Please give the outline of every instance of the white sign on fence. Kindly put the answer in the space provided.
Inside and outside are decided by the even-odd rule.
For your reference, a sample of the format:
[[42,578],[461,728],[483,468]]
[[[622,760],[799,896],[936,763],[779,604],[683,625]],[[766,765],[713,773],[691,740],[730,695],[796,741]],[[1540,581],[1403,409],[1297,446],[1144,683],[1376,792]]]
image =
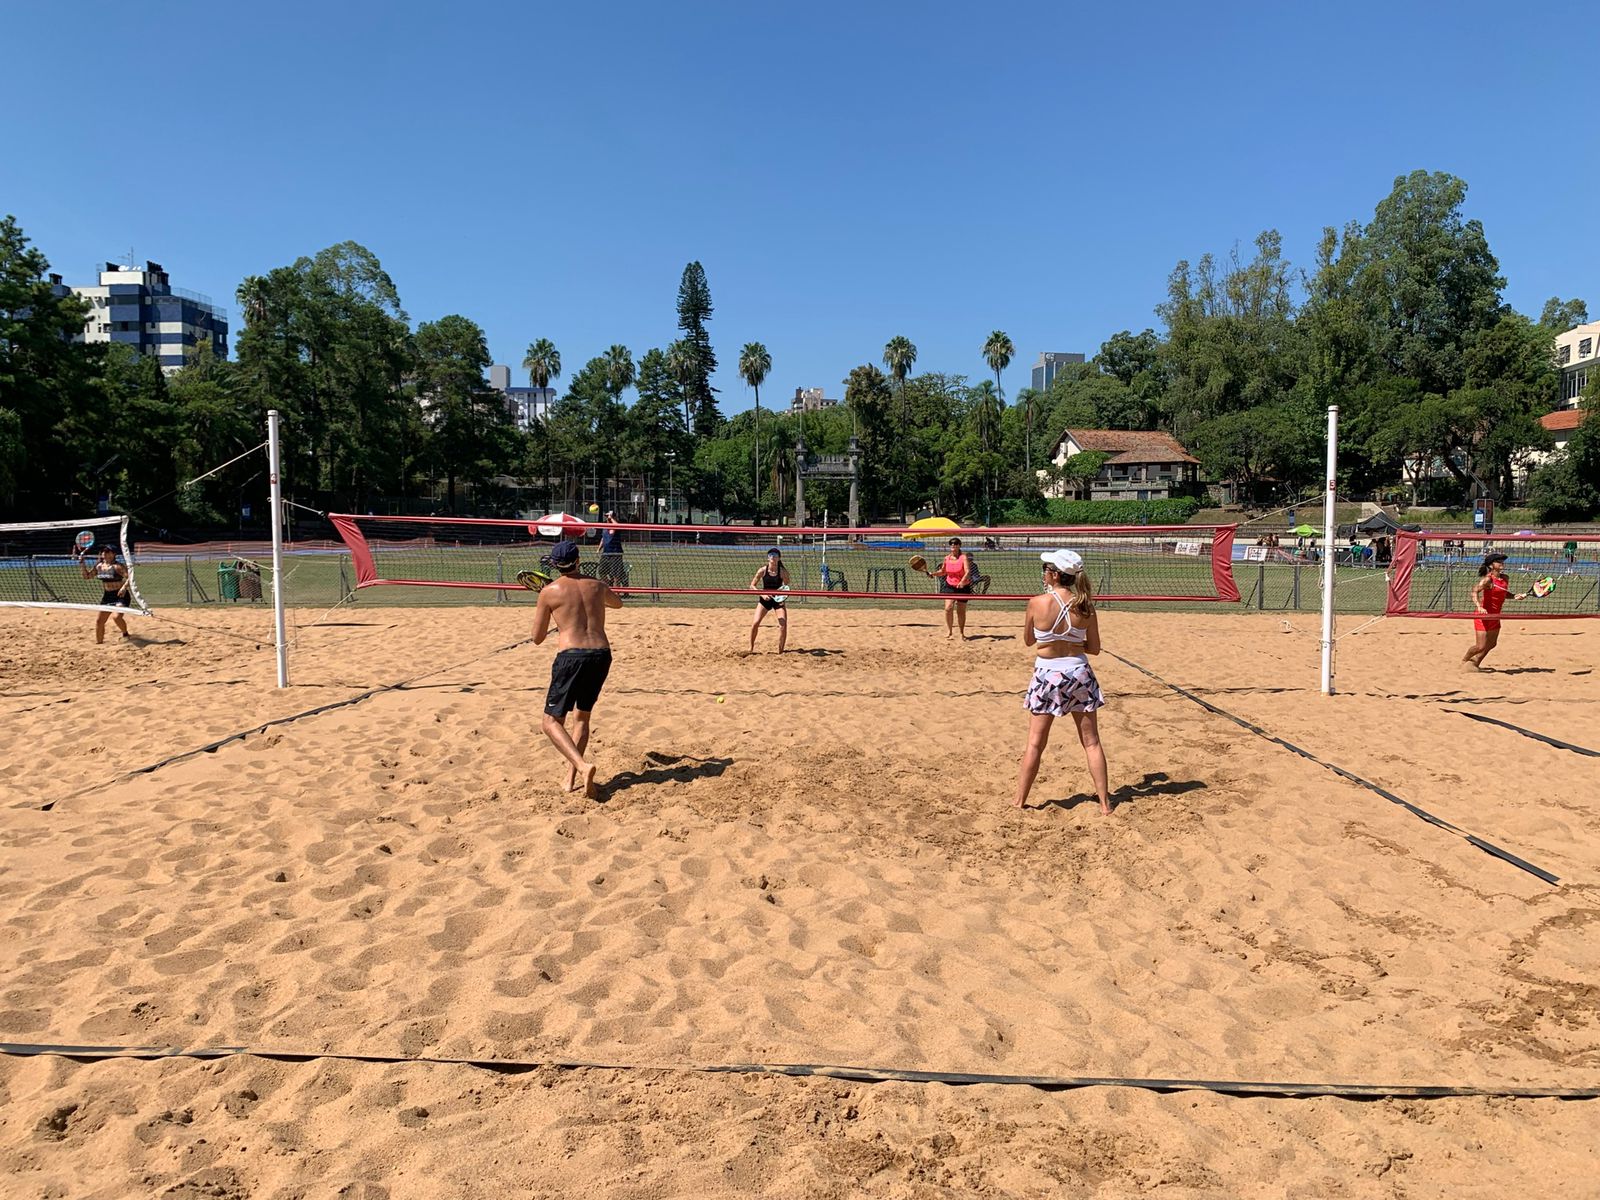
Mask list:
[[1180,541],[1176,543],[1174,551],[1176,554],[1199,557],[1202,552],[1202,543],[1198,541]]

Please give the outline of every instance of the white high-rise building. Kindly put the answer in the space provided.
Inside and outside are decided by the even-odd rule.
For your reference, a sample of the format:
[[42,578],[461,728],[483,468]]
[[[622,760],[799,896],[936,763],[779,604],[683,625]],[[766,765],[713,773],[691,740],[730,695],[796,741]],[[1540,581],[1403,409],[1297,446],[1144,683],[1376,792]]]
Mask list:
[[88,343],[121,342],[157,359],[168,374],[182,367],[196,346],[209,343],[218,359],[228,356],[228,324],[226,313],[203,294],[172,287],[167,273],[158,263],[146,262],[143,268],[107,263],[94,286],[76,286],[69,289],[91,304],[81,340]]

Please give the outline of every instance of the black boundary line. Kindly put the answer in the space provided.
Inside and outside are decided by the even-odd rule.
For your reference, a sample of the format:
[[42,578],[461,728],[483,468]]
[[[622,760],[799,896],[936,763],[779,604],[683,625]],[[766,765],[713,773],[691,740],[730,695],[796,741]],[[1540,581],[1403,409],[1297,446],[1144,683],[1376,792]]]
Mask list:
[[1523,736],[1542,743],[1588,757],[1600,758],[1600,752],[1557,739],[1502,720],[1454,708],[1447,708],[1446,711],[1480,722],[1489,724],[1513,731]]
[[[377,695],[405,689],[418,680],[466,666],[497,654],[528,644],[533,639],[524,638],[464,662],[430,670],[397,682],[376,687],[346,699],[321,705],[284,717],[273,719],[252,728],[233,733],[208,744],[169,756],[154,763],[133,769],[114,779],[111,783],[121,783],[203,754],[215,752],[222,747],[281,725],[360,703]],[[52,811],[58,803],[64,803],[105,787],[106,783],[98,783],[56,800],[49,801],[39,806],[40,811]]]
[[609,1062],[369,1054],[328,1051],[278,1051],[241,1047],[186,1049],[166,1047],[90,1046],[0,1042],[0,1055],[15,1057],[53,1056],[84,1062],[169,1059],[212,1060],[240,1056],[287,1063],[342,1061],[361,1063],[463,1066],[509,1074],[525,1073],[541,1069],[714,1074],[761,1074],[795,1078],[820,1077],[860,1083],[900,1082],[1025,1087],[1048,1092],[1096,1087],[1132,1088],[1159,1092],[1204,1091],[1228,1096],[1298,1098],[1325,1097],[1359,1100],[1391,1099],[1490,1098],[1600,1100],[1600,1086],[1561,1088],[1542,1086],[1329,1084],[1129,1077],[1086,1077],[995,1074],[809,1064],[648,1064]]
[[1308,751],[1252,723],[1208,702],[1191,692],[1164,679],[1140,665],[1107,650],[1109,656],[1143,674],[1214,714],[1222,717],[1266,740],[1331,771],[1337,775],[1388,800],[1435,827],[1454,834],[1483,851],[1535,876],[1548,884],[1559,884],[1558,876],[1425,810],[1380,786],[1346,769],[1319,758]]

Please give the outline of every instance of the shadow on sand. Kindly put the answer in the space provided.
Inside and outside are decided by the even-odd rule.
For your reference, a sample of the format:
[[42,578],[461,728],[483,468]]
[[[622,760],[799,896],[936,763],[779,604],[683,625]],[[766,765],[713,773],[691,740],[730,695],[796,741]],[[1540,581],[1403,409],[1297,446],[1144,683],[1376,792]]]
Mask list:
[[600,787],[601,800],[605,800],[620,792],[636,786],[672,782],[688,783],[697,779],[720,777],[735,761],[727,757],[703,759],[684,755],[673,755],[652,751],[646,753],[646,759],[655,765],[642,771],[625,771],[614,776]]
[[[1162,772],[1148,772],[1138,783],[1126,784],[1112,791],[1110,798],[1113,812],[1142,798],[1158,796],[1176,796],[1206,788],[1206,784],[1199,780],[1174,781]],[[1036,810],[1052,809],[1069,810],[1080,805],[1098,806],[1098,799],[1091,794],[1076,794],[1068,798],[1052,800],[1036,805],[1024,806]]]

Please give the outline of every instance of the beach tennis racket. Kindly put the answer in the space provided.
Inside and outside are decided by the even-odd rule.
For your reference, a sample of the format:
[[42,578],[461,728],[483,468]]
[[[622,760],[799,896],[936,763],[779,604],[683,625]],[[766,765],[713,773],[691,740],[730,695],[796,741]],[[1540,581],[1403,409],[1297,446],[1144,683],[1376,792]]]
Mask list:
[[762,593],[762,598],[771,600],[774,603],[780,605],[786,604],[788,597],[789,587],[786,585],[775,591]]
[[909,564],[910,568],[917,571],[926,573],[927,567],[926,559],[920,555],[913,555],[909,560]]
[[1535,580],[1529,590],[1529,594],[1537,598],[1542,598],[1551,594],[1555,588],[1555,579],[1549,575]]
[[[518,571],[515,577],[517,583],[529,590],[536,593],[540,592],[544,586],[554,581],[554,577],[541,571],[529,570]],[[558,627],[552,622],[549,627],[551,632],[558,632]]]
[[95,534],[91,531],[85,530],[77,533],[74,539],[75,557],[82,558],[95,543]]
[[525,588],[536,593],[548,584],[554,581],[554,577],[543,572],[532,570],[522,570],[515,575],[516,582]]

